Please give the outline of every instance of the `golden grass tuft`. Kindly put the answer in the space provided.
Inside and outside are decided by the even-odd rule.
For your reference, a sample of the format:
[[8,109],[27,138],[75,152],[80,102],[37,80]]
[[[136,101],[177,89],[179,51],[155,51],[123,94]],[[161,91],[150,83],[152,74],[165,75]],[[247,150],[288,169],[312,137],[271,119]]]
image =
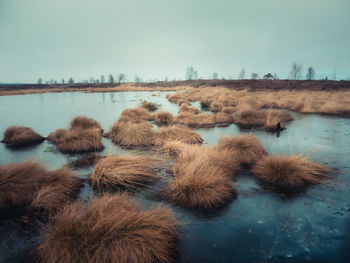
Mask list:
[[97,129],[102,130],[102,129],[99,123],[93,119],[85,116],[76,116],[70,123],[70,128],[71,130],[76,129]]
[[90,177],[90,181],[93,188],[100,190],[98,191],[120,188],[131,190],[137,190],[158,179],[154,171],[156,160],[151,158],[145,157],[123,156],[111,155],[113,156],[108,156],[99,160],[94,169]]
[[161,111],[154,113],[152,116],[153,121],[158,125],[168,125],[172,123],[173,119],[173,115],[171,113],[164,111]]
[[253,168],[253,171],[258,178],[267,183],[281,188],[290,190],[308,185],[309,184],[317,184],[321,183],[324,179],[329,177],[330,169],[323,165],[315,163],[305,158],[295,155],[289,156],[267,156],[257,162]]
[[141,122],[146,120],[150,120],[151,118],[151,113],[145,108],[141,107],[138,107],[130,109],[125,109],[122,113],[120,117],[120,120],[137,122]]
[[165,141],[161,148],[163,152],[167,155],[177,156],[188,147],[188,144],[181,141],[175,140],[171,141]]
[[214,127],[216,123],[215,121],[214,114],[204,113],[197,114],[193,114],[188,112],[184,112],[179,114],[178,114],[174,120],[174,123],[185,125],[195,128],[206,127]]
[[197,114],[200,113],[200,110],[194,107],[191,107],[189,103],[182,103],[179,109],[179,113],[188,112],[193,114]]
[[48,135],[47,140],[53,143],[53,144],[57,144],[61,141],[65,134],[66,135],[68,132],[68,130],[64,129],[58,129],[53,132]]
[[26,162],[8,164],[4,166],[0,166],[0,209],[15,206],[29,206],[35,199],[37,204],[39,203],[39,199],[43,201],[43,192],[38,196],[39,192],[46,187],[51,186],[55,188],[56,192],[52,192],[52,199],[44,201],[52,208],[56,209],[55,205],[56,199],[62,199],[67,200],[77,192],[81,186],[81,182],[68,168],[64,168],[54,171],[49,171],[44,167],[38,163],[30,161],[24,161]]
[[218,112],[221,111],[224,106],[223,104],[217,101],[215,101],[211,103],[210,106],[210,110],[214,112]]
[[245,165],[250,165],[255,163],[265,156],[267,154],[264,148],[257,137],[252,134],[245,134],[243,135],[228,137],[220,138],[218,144],[218,148],[222,150],[226,150],[231,151],[232,155],[237,156],[241,163]]
[[32,129],[28,127],[18,126],[9,126],[4,132],[4,136],[2,142],[9,146],[9,147],[18,148],[26,147],[26,146],[38,144],[44,141],[46,139],[37,133]]
[[293,118],[289,112],[284,110],[274,110],[270,109],[272,110],[267,110],[266,117],[265,126],[265,130],[273,132],[276,132],[277,130],[277,124],[280,123],[281,130],[282,129],[284,129],[287,122],[293,120]]
[[117,121],[113,126],[111,130],[108,135],[108,136],[113,142],[122,146],[130,148],[139,147],[148,147],[154,144],[155,131],[153,131],[153,127],[150,123],[146,122],[142,122],[138,123],[131,122]]
[[178,233],[176,229],[177,223],[173,212],[167,208],[158,208],[146,211],[141,211],[131,198],[123,194],[117,194],[113,195],[105,195],[95,201],[91,201],[85,210],[83,204],[77,202],[66,206],[62,212],[54,219],[49,222],[48,227],[48,233],[46,239],[37,247],[37,252],[40,262],[46,262],[104,263],[117,262],[169,262],[173,260],[176,240],[178,237]]
[[227,114],[223,112],[218,112],[217,114],[216,112],[214,119],[215,117],[215,122],[218,123],[232,123],[234,120],[233,116],[231,114]]
[[230,114],[229,115],[234,113],[236,110],[236,108],[231,106],[227,106],[229,107],[223,107],[221,111],[222,112],[226,114]]
[[238,110],[233,114],[234,121],[239,127],[247,129],[260,127],[264,126],[266,117],[266,112],[264,111],[259,111],[253,108],[247,107],[241,107],[243,108],[238,108]]
[[192,130],[185,126],[178,125],[174,125],[174,126],[161,127],[159,131],[157,131],[154,141],[155,145],[161,145],[168,141],[175,141],[173,140],[179,141],[190,144],[198,144],[202,143],[203,139],[201,138],[200,134]]

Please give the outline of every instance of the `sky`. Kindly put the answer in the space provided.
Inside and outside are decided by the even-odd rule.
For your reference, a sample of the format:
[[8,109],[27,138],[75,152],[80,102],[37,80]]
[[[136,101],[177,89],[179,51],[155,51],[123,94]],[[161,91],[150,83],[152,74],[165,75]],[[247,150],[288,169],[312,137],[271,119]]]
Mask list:
[[216,71],[220,78],[238,78],[240,71],[245,68],[246,78],[250,78],[252,72],[256,72],[261,76],[269,72],[281,78],[288,78],[292,62],[303,64],[304,76],[307,68],[311,65],[315,70],[317,79],[324,77],[340,79],[350,79],[350,0],[104,0],[0,0],[0,83],[35,83],[40,76],[44,81],[52,79],[59,80],[72,77],[77,81],[87,80],[91,77],[98,78],[102,75],[125,73],[129,81],[133,81],[135,74],[145,80],[184,79],[187,66],[193,66],[201,78],[210,78]]

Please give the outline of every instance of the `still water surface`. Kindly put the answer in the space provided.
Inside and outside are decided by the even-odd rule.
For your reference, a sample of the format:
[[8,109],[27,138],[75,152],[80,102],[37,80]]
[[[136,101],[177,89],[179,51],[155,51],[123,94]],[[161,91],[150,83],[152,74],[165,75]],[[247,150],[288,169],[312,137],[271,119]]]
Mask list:
[[[176,207],[173,208],[180,223],[179,262],[349,262],[350,256],[350,120],[346,119],[312,115],[293,114],[295,118],[281,134],[279,138],[263,131],[251,131],[259,137],[269,154],[280,154],[300,153],[309,154],[311,159],[339,170],[336,176],[326,184],[309,187],[307,191],[291,197],[266,190],[246,169],[239,172],[233,185],[238,191],[238,198],[225,208],[213,214],[205,214]],[[165,96],[166,92],[72,93],[50,93],[0,97],[0,134],[10,125],[29,126],[45,137],[57,128],[67,128],[71,119],[77,115],[83,115],[96,119],[106,131],[117,120],[123,109],[135,107],[142,99],[162,104],[161,109],[176,114],[178,110],[177,105],[169,103]],[[0,262],[22,262],[23,258],[43,237],[39,233],[23,234],[17,221],[0,216]],[[31,159],[38,160],[51,169],[56,169],[74,160],[79,157],[59,153],[54,146],[46,141],[35,147],[21,151],[13,151],[6,148],[4,144],[0,144],[0,165]],[[233,124],[226,128],[198,129],[204,140],[204,144],[216,144],[219,137],[251,132],[241,130]],[[171,205],[164,201],[160,200],[157,194],[159,185],[151,186],[133,196],[145,209],[154,207],[160,204]],[[103,139],[105,148],[101,155],[112,153],[125,154],[129,152],[113,144],[108,139]],[[81,191],[79,198],[85,200],[94,195],[87,183]],[[76,170],[79,177],[86,178],[93,168]]]

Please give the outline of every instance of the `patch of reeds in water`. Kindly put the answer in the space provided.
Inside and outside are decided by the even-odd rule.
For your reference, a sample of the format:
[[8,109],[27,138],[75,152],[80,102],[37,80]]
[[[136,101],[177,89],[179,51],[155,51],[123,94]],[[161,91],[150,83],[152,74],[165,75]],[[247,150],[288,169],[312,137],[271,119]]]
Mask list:
[[26,147],[32,145],[38,144],[44,141],[46,139],[37,133],[32,129],[28,127],[18,126],[10,126],[4,131],[3,140],[0,142],[4,143],[11,148],[17,149]]

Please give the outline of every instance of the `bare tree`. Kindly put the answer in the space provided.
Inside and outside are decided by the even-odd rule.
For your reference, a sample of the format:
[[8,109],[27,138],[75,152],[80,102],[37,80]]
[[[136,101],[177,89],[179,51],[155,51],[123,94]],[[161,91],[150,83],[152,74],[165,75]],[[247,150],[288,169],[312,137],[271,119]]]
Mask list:
[[188,67],[186,70],[185,79],[187,80],[191,80],[198,79],[198,72],[192,67]]
[[101,75],[100,79],[100,83],[104,83],[105,82],[105,78],[104,75]]
[[242,69],[239,75],[239,79],[242,79],[242,81],[245,77],[245,69]]
[[219,78],[218,75],[217,71],[216,73],[215,71],[212,75],[212,79],[214,79],[215,80]]
[[309,80],[313,80],[315,77],[315,72],[312,66],[310,66],[307,70],[306,79]]
[[111,84],[115,83],[114,82],[114,78],[112,74],[109,74],[108,82]]
[[42,84],[42,78],[40,78],[37,80],[37,84],[40,84],[38,85]]
[[255,73],[255,72],[251,74],[251,79],[255,80],[256,79],[258,78],[258,73]]
[[68,81],[69,84],[73,84],[74,82],[73,78],[71,76]]
[[302,72],[302,65],[300,64],[298,64],[294,62],[292,65],[292,67],[290,73],[290,78],[293,80],[299,80],[301,78]]
[[126,77],[124,73],[120,73],[121,74],[118,74],[117,78],[117,82],[118,86],[121,82],[125,81]]
[[263,78],[266,79],[272,79],[275,77],[270,73],[268,73],[264,75]]
[[136,75],[135,75],[134,79],[134,83],[135,81],[136,83],[141,82],[141,78]]
[[65,80],[66,79],[62,78],[61,83],[64,84],[65,84]]

